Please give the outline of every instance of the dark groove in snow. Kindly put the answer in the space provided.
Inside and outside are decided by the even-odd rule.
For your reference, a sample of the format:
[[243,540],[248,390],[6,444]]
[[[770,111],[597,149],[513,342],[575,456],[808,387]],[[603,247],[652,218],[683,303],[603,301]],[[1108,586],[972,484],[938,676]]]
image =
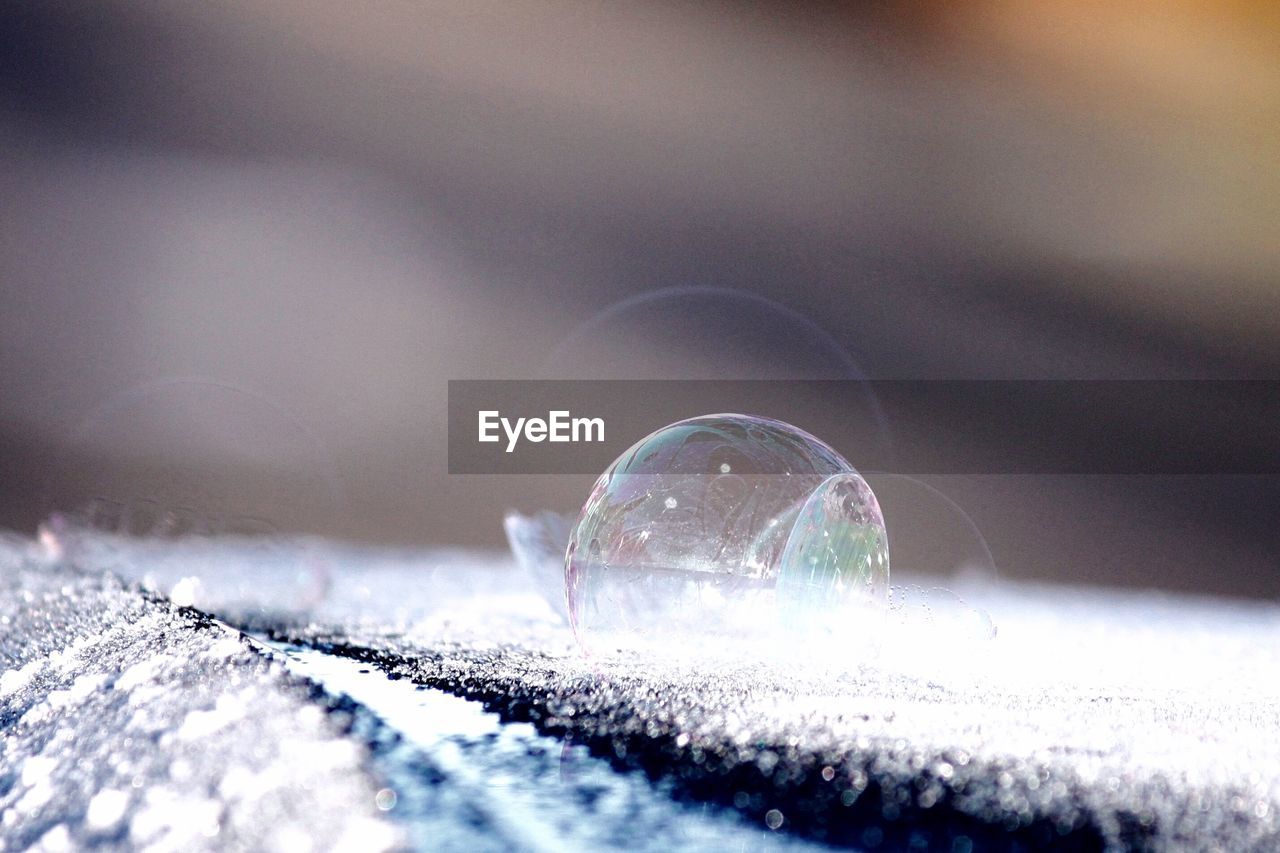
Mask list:
[[396,796],[390,814],[403,825],[416,849],[553,851],[567,849],[668,851],[677,849],[802,850],[813,845],[746,825],[731,812],[678,803],[637,773],[617,773],[608,763],[540,734],[527,724],[505,723],[478,703],[401,679],[399,675],[360,667],[364,660],[254,638],[260,650],[324,690],[334,710],[352,716],[352,733],[369,741],[376,766]]
[[[1074,800],[1058,814],[1045,814],[1021,826],[993,825],[955,807],[967,786],[992,777],[993,768],[983,768],[967,778],[954,755],[950,781],[924,769],[907,781],[887,767],[880,771],[875,749],[838,753],[810,752],[798,746],[757,743],[746,748],[727,741],[689,746],[674,727],[656,727],[634,711],[625,688],[617,691],[581,683],[575,691],[557,683],[540,664],[540,655],[516,648],[474,657],[456,649],[454,661],[435,655],[411,657],[332,639],[276,637],[281,641],[305,643],[323,652],[378,667],[391,679],[401,678],[477,702],[507,723],[529,723],[547,735],[577,744],[624,772],[641,771],[681,801],[705,803],[738,812],[762,828],[774,810],[784,816],[786,832],[828,844],[864,848],[946,850],[1100,850],[1106,846],[1103,833]],[[939,795],[926,809],[908,792],[933,786]],[[1141,846],[1144,829],[1136,820],[1121,840],[1128,846]],[[842,780],[865,778],[865,787],[853,798]],[[562,713],[566,701],[579,705],[573,714]],[[824,767],[832,767],[831,779],[823,778]]]

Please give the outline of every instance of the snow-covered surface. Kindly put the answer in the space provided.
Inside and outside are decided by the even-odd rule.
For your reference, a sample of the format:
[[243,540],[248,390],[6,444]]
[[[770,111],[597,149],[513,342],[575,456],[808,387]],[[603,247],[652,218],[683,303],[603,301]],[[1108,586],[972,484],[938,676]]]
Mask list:
[[[790,836],[843,844],[952,850],[1049,844],[1077,848],[1275,849],[1280,840],[1280,609],[1272,604],[1003,584],[957,590],[999,626],[994,640],[954,634],[949,620],[900,619],[863,647],[800,645],[770,659],[657,661],[623,657],[583,659],[546,589],[504,557],[458,552],[387,552],[324,546],[329,589],[322,601],[261,603],[257,613],[216,613],[318,651],[310,677],[324,688],[310,698],[270,661],[246,649],[211,662],[207,648],[233,641],[215,627],[97,576],[3,561],[4,751],[0,755],[0,791],[6,847],[18,847],[61,826],[73,841],[123,808],[112,837],[124,844],[148,827],[151,791],[217,803],[220,846],[250,825],[284,831],[295,817],[312,839],[339,839],[347,821],[365,822],[424,846],[415,825],[466,826],[479,846],[604,846],[629,831],[660,846],[741,847]],[[347,749],[347,763],[306,787],[299,780],[235,800],[222,796],[221,781],[238,765],[265,774],[298,744],[321,756]],[[167,661],[147,679],[159,717],[142,749],[132,691],[114,686],[129,668],[154,657]],[[439,698],[416,699],[410,683],[481,701],[489,712],[482,733],[439,715],[425,727]],[[529,783],[553,793],[475,791],[486,774]],[[77,642],[103,646],[66,674],[56,667]],[[18,806],[46,775],[60,781],[46,803]],[[349,732],[316,710],[345,694]],[[414,753],[397,764],[378,742],[389,730]],[[401,802],[379,821],[378,792],[399,787]],[[589,822],[591,831],[545,835],[557,823]],[[445,731],[456,752],[452,769],[436,750]],[[660,836],[654,827],[684,820],[688,835]],[[225,577],[271,570],[226,562]],[[602,784],[603,806],[579,803]],[[624,771],[642,771],[655,781],[647,789]],[[357,678],[334,658],[358,660]],[[416,765],[419,784],[407,783],[401,772]],[[490,818],[466,818],[469,802]]]
[[[1084,847],[1166,845],[1268,850],[1280,842],[1280,611],[1274,602],[1239,602],[1149,593],[1003,584],[958,586],[964,601],[990,614],[999,631],[991,641],[955,633],[951,620],[899,619],[867,648],[798,646],[778,660],[698,663],[581,657],[555,608],[537,599],[537,582],[466,555],[438,555],[429,581],[392,583],[355,571],[335,577],[335,591],[349,584],[356,595],[336,595],[315,614],[316,626],[293,633],[298,639],[332,641],[339,651],[377,650],[380,664],[415,680],[483,700],[514,719],[531,719],[544,731],[573,738],[619,764],[678,779],[685,794],[732,805],[757,821],[777,821],[801,833],[847,844],[918,843],[949,850],[954,843],[1051,842]],[[382,610],[406,617],[384,630],[366,617]],[[408,616],[405,602],[424,608]]]
[[402,832],[380,812],[365,745],[345,734],[340,720],[326,712],[307,685],[255,652],[243,638],[198,615],[125,588],[113,576],[85,574],[34,557],[27,542],[0,539],[0,849],[74,849],[89,845],[160,850],[243,849],[287,850],[330,849],[365,850],[394,849]]

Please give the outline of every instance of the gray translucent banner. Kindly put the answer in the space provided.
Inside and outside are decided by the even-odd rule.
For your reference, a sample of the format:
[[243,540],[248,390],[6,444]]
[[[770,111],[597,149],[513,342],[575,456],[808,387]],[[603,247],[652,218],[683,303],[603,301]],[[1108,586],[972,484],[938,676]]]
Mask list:
[[1280,381],[1133,381],[701,380],[451,380],[448,384],[449,471],[453,474],[598,474],[622,452],[656,428],[696,415],[731,412],[764,416],[790,422],[829,443],[860,470],[918,474],[1280,474]]

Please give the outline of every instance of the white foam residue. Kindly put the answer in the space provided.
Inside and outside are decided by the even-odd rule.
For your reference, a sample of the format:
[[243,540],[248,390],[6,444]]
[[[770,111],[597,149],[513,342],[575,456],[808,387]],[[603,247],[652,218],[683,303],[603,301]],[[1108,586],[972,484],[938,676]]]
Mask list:
[[90,829],[99,832],[109,830],[118,824],[125,813],[129,800],[129,796],[127,792],[115,789],[104,789],[96,794],[90,799],[86,814],[86,821]]
[[235,694],[224,694],[218,698],[214,708],[209,710],[194,710],[188,713],[176,733],[177,739],[196,740],[201,739],[235,722],[247,714],[247,707],[243,697]]
[[11,695],[27,687],[38,673],[47,665],[43,659],[36,659],[17,669],[6,670],[0,677],[0,698]]

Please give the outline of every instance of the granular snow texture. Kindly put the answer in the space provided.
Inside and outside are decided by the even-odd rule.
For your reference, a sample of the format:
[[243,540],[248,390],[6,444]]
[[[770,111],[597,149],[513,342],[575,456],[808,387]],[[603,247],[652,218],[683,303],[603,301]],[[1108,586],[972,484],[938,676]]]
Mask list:
[[[495,565],[461,564],[451,588],[443,561],[427,585],[387,581],[387,599],[354,574],[340,577],[336,593],[309,628],[284,631],[290,638],[374,663],[393,674],[477,700],[511,720],[530,721],[544,731],[588,746],[593,753],[673,783],[676,794],[738,810],[761,824],[840,845],[941,850],[1055,848],[1271,850],[1280,843],[1280,610],[1275,605],[1060,588],[1003,586],[973,589],[966,594],[989,610],[1000,629],[992,641],[948,635],[947,626],[907,622],[875,650],[809,648],[788,661],[680,665],[620,657],[583,660],[567,628],[509,607],[505,618],[493,606],[498,586],[511,598],[520,585],[512,572],[503,586]],[[433,615],[417,612],[392,628],[374,628],[364,615],[433,597],[443,602]],[[448,594],[459,585],[486,590],[469,608]]]
[[[995,639],[983,639],[921,614],[890,626],[868,647],[802,645],[774,658],[699,663],[696,648],[683,663],[614,655],[585,660],[541,583],[502,557],[451,552],[379,552],[330,547],[328,596],[290,611],[285,601],[260,601],[248,613],[212,598],[193,602],[218,616],[297,644],[366,662],[371,670],[480,701],[508,721],[523,721],[625,769],[641,769],[672,795],[745,820],[764,831],[863,849],[1162,849],[1273,850],[1280,842],[1280,609],[1274,604],[1005,584],[959,590],[999,626]],[[175,610],[99,575],[8,566],[3,571],[4,750],[0,757],[0,800],[5,846],[107,838],[122,846],[175,834],[175,846],[260,846],[258,832],[329,841],[354,830],[395,843],[371,807],[375,786],[360,743],[339,733],[296,684],[189,610]],[[228,560],[197,590],[269,570]]]
[[384,818],[374,802],[378,788],[368,770],[364,746],[344,734],[335,715],[327,714],[308,686],[253,651],[245,639],[201,615],[127,588],[111,576],[84,574],[32,557],[28,543],[0,539],[0,840],[0,849],[76,849],[89,847],[186,851],[208,849],[300,850],[317,849],[380,850],[399,846],[399,830]]

